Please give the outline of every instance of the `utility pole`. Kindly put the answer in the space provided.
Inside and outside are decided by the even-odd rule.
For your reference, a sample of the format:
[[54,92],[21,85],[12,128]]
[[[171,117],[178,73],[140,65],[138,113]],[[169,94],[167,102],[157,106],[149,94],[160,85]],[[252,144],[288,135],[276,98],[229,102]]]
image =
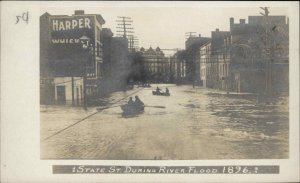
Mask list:
[[272,94],[272,65],[274,54],[274,49],[272,45],[271,47],[270,40],[270,33],[269,16],[269,12],[268,7],[259,7],[265,12],[261,13],[260,11],[260,14],[264,16],[265,35],[265,52],[266,56],[265,67],[266,78],[265,89],[265,94],[269,96],[273,95]]
[[134,43],[137,41],[136,37],[132,35],[134,33],[133,28],[131,23],[133,22],[131,18],[132,17],[118,16],[116,22],[118,22],[117,27],[117,32],[116,30],[118,36],[121,36],[127,39],[128,41],[128,45],[129,49],[131,52],[133,51],[135,47]]
[[191,37],[196,37],[194,34],[197,32],[187,32],[185,33],[186,39],[187,39]]
[[129,48],[132,53],[138,46],[138,43],[139,39],[137,39],[137,37],[133,35],[129,35],[128,38],[129,36]]
[[123,37],[126,38],[127,38],[127,36],[128,34],[126,33],[133,33],[133,31],[129,31],[133,29],[132,27],[128,27],[132,25],[131,23],[133,22],[130,17],[120,16],[116,17],[119,19],[115,21],[119,23],[117,25],[117,29],[120,29],[115,32],[119,32],[122,33]]
[[74,91],[74,79],[73,74],[71,78],[72,92],[72,106],[75,106]]

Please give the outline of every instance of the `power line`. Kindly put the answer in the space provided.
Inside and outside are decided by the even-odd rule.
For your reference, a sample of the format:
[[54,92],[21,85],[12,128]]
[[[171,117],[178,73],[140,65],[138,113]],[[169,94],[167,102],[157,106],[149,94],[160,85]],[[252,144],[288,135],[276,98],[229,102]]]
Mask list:
[[133,32],[134,28],[130,26],[132,26],[133,21],[131,17],[119,16],[118,15],[116,22],[118,22],[117,27],[116,26],[117,30],[116,32],[119,33],[116,35],[122,36],[128,40],[128,45],[129,49],[131,52],[135,51],[136,47],[138,47],[138,41],[137,37],[133,35],[134,31]]
[[129,39],[130,50],[133,51],[137,48],[135,47],[138,47],[138,43],[139,39],[137,39],[137,37],[133,35],[131,35],[130,34]]
[[186,39],[187,39],[191,37],[196,37],[194,34],[197,32],[187,32],[185,33]]
[[[87,116],[72,124],[58,131],[42,140],[43,141],[45,141],[55,136],[77,124],[83,121],[84,121],[89,118],[100,112],[101,111],[96,111],[98,112],[95,112]],[[142,90],[144,89],[142,88],[138,90],[118,100],[109,105],[110,106],[111,106],[125,99],[130,96],[135,94],[141,91]],[[103,110],[106,109],[105,107]]]
[[117,32],[119,32],[123,33],[123,37],[126,38],[127,38],[127,34],[130,33],[134,33],[131,31],[129,31],[129,29],[133,29],[132,27],[128,27],[132,25],[131,22],[134,22],[131,19],[131,17],[119,16],[118,15],[116,22],[120,22],[116,28],[120,30],[117,30]]

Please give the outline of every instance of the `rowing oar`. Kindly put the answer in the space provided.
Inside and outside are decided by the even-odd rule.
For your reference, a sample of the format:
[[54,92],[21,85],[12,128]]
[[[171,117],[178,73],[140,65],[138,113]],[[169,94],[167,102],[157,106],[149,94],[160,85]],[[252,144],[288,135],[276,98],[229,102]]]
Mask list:
[[167,108],[164,106],[145,106],[143,107],[147,107],[160,108]]
[[[115,106],[112,106],[100,108],[97,108],[97,111],[101,111],[106,109],[118,107],[119,107],[123,105],[119,105]],[[167,108],[164,106],[145,106],[143,107],[147,107],[160,108]]]
[[120,107],[122,105],[118,105],[116,106],[112,106],[100,108],[97,108],[97,111],[100,111],[111,108]]

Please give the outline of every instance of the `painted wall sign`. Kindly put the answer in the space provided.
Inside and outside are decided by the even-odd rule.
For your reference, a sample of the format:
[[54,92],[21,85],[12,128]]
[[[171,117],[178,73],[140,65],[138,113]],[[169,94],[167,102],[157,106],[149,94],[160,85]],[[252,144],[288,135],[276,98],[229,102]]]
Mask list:
[[94,44],[94,31],[95,21],[93,16],[73,16],[71,17],[54,17],[50,18],[50,29],[51,35],[50,42],[54,44],[76,44],[80,43],[80,38],[84,35],[88,36],[91,40],[90,39],[90,43]]

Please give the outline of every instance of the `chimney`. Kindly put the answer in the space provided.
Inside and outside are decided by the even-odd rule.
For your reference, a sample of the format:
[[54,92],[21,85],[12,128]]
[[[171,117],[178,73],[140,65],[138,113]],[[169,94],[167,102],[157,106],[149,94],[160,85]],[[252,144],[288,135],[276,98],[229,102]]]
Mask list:
[[230,32],[233,28],[234,22],[234,18],[232,16],[230,19]]
[[84,15],[84,10],[75,10],[75,15]]
[[201,34],[200,34],[197,36],[201,37]]
[[230,25],[233,25],[234,23],[234,18],[232,16],[230,19]]
[[216,32],[219,32],[219,29],[216,29]]
[[240,24],[245,24],[245,19],[240,19]]

